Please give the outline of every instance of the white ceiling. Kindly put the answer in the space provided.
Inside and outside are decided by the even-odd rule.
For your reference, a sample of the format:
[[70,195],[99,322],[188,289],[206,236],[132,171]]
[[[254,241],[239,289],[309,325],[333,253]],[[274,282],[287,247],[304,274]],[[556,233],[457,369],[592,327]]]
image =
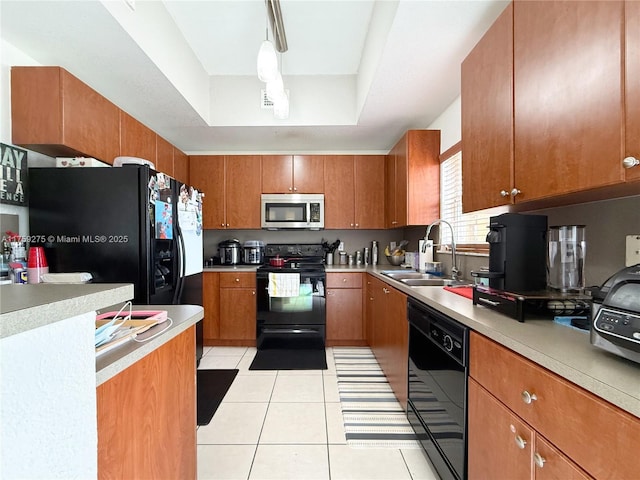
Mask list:
[[186,153],[207,152],[386,152],[408,128],[426,128],[460,93],[460,63],[506,5],[502,0],[440,1],[414,0],[281,0],[282,15],[289,48],[281,57],[285,87],[291,93],[290,117],[286,120],[276,120],[271,112],[260,108],[260,88],[265,86],[256,77],[256,57],[260,43],[266,36],[266,10],[263,0],[163,1],[120,0],[100,1],[27,1],[1,0],[0,4],[1,38],[43,65],[61,65]]

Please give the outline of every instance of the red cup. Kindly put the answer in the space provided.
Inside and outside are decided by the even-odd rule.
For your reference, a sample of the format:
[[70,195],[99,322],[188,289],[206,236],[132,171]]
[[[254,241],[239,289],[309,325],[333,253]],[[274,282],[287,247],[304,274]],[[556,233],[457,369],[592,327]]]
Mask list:
[[48,265],[45,255],[43,247],[39,246],[35,247],[30,247],[28,255],[27,268],[36,268],[47,267]]

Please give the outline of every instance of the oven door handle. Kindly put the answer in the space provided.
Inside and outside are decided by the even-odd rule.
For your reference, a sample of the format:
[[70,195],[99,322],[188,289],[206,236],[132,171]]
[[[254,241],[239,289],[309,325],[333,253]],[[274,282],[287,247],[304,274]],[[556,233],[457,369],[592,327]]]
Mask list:
[[268,328],[264,328],[263,330],[262,328],[262,333],[269,334],[292,333],[290,334],[313,333],[318,333],[318,330],[310,329],[280,329]]

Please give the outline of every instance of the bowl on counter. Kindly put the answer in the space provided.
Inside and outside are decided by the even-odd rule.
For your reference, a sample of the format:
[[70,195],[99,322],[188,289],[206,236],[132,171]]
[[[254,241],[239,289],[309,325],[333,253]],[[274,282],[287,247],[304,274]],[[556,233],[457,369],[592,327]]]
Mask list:
[[395,266],[399,266],[403,263],[405,259],[405,255],[386,255],[386,257],[390,264]]

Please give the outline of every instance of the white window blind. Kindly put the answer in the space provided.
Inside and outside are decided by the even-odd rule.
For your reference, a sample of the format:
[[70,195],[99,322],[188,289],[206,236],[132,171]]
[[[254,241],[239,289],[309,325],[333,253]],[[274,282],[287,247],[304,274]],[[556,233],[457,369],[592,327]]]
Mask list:
[[[441,163],[440,175],[441,183],[440,217],[450,223],[454,230],[456,246],[464,250],[464,245],[472,245],[485,244],[487,249],[486,238],[490,217],[491,215],[482,212],[462,213],[462,152],[459,151]],[[451,231],[443,224],[440,228],[441,244],[451,244]]]

